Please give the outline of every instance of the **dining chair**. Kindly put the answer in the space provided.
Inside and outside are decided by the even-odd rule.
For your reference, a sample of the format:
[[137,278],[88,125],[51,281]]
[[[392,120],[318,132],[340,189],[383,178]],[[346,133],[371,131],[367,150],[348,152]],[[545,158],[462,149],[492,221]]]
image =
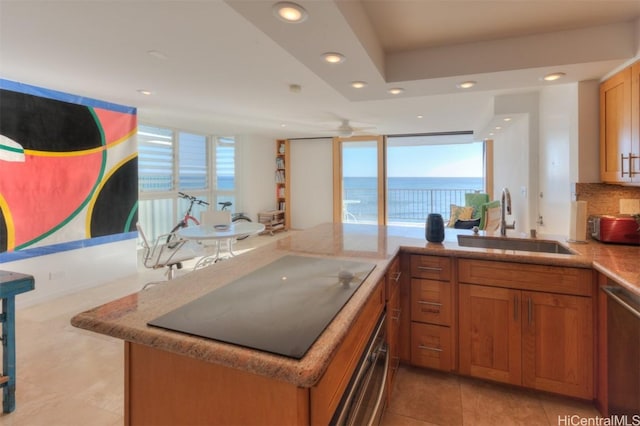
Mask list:
[[174,278],[176,269],[182,269],[182,262],[196,258],[204,254],[202,247],[194,241],[188,241],[183,239],[173,240],[169,243],[168,234],[164,234],[157,237],[152,246],[149,242],[139,222],[135,224],[142,241],[144,251],[143,256],[143,263],[145,267],[152,269],[167,268],[167,278],[170,280]]

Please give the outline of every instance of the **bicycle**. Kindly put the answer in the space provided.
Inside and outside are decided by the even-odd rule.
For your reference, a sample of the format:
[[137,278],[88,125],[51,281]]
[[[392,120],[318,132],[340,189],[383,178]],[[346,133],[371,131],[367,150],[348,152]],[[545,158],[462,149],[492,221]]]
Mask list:
[[[231,217],[231,221],[234,222],[252,222],[252,220],[242,212],[238,212],[240,213],[232,213]],[[227,201],[225,202],[221,202],[217,203],[221,206],[221,211],[228,210],[226,209],[232,205],[232,203],[228,201]],[[247,235],[236,238],[237,240],[241,240],[245,239],[249,236]]]
[[207,206],[210,204],[205,201],[181,192],[177,193],[180,198],[188,199],[190,202],[189,206],[184,215],[182,219],[176,224],[167,237],[167,243],[169,244],[169,248],[174,248],[178,244],[177,241],[172,244],[172,240],[177,240],[180,238],[176,236],[177,231],[188,226],[188,221],[192,221],[195,225],[199,225],[200,221],[191,215],[194,204]]

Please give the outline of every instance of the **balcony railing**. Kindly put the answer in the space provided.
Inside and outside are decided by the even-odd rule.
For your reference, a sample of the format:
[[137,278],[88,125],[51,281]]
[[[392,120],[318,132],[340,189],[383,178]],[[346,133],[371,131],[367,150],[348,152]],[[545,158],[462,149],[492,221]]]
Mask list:
[[[398,224],[407,225],[424,225],[428,213],[440,213],[447,222],[450,215],[450,205],[465,205],[465,194],[476,192],[475,189],[389,189],[387,193],[387,223],[394,225]],[[373,189],[344,189],[344,202],[343,221],[347,223],[377,223],[377,191]]]

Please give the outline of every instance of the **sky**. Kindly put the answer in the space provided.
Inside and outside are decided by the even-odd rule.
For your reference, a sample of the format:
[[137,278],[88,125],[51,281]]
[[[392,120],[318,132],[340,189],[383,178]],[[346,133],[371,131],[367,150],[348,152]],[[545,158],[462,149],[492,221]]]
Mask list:
[[[468,144],[432,145],[406,146],[393,146],[387,149],[387,177],[483,177],[483,142]],[[343,151],[343,169],[345,177],[371,177],[376,176],[376,149],[372,147],[360,147],[353,149],[347,149]]]

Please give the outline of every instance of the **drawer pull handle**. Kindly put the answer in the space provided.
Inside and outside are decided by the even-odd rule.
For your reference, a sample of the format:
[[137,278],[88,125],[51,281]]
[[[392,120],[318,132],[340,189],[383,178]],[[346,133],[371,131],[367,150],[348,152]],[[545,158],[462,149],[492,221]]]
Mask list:
[[393,278],[392,278],[396,283],[399,282],[401,274],[402,274],[401,272],[397,272],[395,277]]
[[420,349],[433,351],[438,352],[443,352],[443,350],[439,348],[432,347],[421,345],[419,345],[418,348]]
[[441,272],[443,269],[440,267],[432,267],[422,266],[418,266],[419,271],[420,270],[427,271],[436,271]]
[[432,306],[442,306],[442,303],[432,302],[420,300],[416,302],[419,304],[420,304]]

